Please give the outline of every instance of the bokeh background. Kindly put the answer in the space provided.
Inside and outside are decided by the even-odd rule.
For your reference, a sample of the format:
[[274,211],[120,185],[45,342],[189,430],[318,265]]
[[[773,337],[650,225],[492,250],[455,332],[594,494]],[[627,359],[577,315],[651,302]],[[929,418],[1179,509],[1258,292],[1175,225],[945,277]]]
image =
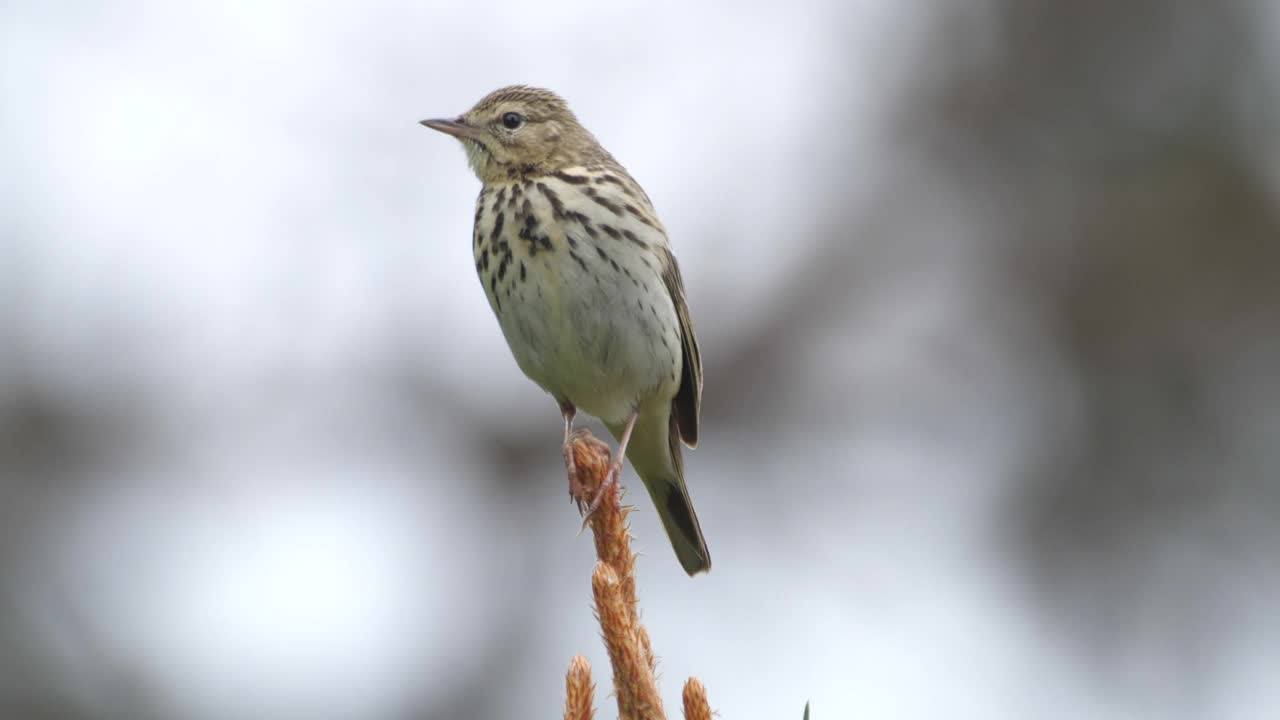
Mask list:
[[[724,718],[797,718],[808,700],[816,718],[1275,718],[1280,712],[1280,8],[1273,2],[970,0],[755,3],[125,2],[7,2],[0,13],[0,718],[151,720],[497,718],[558,716],[569,657],[585,653],[603,681],[608,665],[588,603],[592,549],[565,494],[557,407],[515,368],[471,269],[469,234],[476,184],[457,145],[415,121],[460,112],[492,88],[520,81],[555,88],[647,189],[667,224],[683,268],[707,368],[702,446],[685,459],[716,566],[709,577],[683,575],[643,495],[636,495],[642,602],[673,713],[683,678],[696,673]],[[601,689],[601,717],[617,712]]]

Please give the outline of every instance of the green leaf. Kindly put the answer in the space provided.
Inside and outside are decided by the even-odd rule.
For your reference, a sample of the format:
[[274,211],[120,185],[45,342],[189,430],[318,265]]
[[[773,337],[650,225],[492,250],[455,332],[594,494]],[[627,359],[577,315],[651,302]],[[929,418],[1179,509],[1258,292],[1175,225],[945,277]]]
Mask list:
[[809,720],[810,716],[810,711],[809,702],[807,701],[805,706],[803,720]]

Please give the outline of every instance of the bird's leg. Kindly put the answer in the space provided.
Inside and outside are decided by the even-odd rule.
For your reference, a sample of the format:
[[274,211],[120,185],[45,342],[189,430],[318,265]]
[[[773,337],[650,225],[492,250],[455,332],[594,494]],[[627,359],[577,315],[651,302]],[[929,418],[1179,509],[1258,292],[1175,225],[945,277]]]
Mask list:
[[618,448],[608,471],[595,497],[588,508],[585,517],[589,519],[598,508],[602,502],[606,492],[616,492],[616,486],[619,482],[622,466],[625,461],[626,450],[639,414],[639,409],[632,411],[626,422],[624,430],[620,439]]
[[562,450],[569,480],[569,493],[572,501],[583,496],[583,486],[579,479],[572,446],[573,424],[576,413],[576,407],[566,400],[560,402],[560,408],[564,421],[565,428]]

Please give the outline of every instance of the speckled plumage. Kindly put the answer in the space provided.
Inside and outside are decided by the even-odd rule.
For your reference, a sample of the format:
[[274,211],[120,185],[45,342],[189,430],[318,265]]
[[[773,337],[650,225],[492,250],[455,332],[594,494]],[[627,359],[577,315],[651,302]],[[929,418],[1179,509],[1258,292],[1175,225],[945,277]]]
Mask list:
[[491,93],[457,119],[424,121],[428,126],[459,138],[483,187],[477,200],[473,246],[476,271],[520,370],[559,401],[566,418],[566,444],[575,407],[601,419],[620,441],[655,503],[682,566],[691,574],[710,569],[710,557],[684,483],[680,440],[692,446],[697,443],[702,379],[700,355],[686,303],[681,277],[663,227],[643,190],[579,122],[561,98],[547,90],[514,85]]

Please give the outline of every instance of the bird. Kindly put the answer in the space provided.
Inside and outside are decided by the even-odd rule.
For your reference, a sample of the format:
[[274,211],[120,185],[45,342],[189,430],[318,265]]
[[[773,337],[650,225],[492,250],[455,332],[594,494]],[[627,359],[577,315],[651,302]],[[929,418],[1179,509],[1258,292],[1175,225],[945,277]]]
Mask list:
[[579,121],[564,99],[550,90],[516,84],[494,90],[458,117],[422,120],[420,124],[460,140],[470,167],[482,184],[476,203],[472,241],[475,269],[519,370],[557,401],[564,424],[563,450],[573,495],[576,475],[571,447],[578,410],[600,419],[619,443],[607,477],[585,512],[589,518],[606,490],[617,491],[624,455],[646,487],[681,566],[691,576],[710,570],[710,555],[685,482],[681,443],[694,448],[698,440],[703,379],[701,358],[681,275],[664,227],[645,191]]

